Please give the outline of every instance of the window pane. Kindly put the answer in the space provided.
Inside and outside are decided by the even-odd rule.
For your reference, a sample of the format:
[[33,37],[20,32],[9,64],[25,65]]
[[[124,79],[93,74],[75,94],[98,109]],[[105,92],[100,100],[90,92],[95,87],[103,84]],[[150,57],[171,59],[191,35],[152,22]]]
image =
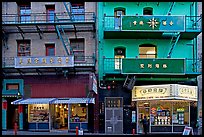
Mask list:
[[139,57],[142,58],[156,58],[156,47],[139,47]]
[[17,41],[17,46],[18,44],[17,50],[18,56],[30,56],[30,41],[26,40],[26,41],[21,40],[23,41],[19,40],[21,41]]

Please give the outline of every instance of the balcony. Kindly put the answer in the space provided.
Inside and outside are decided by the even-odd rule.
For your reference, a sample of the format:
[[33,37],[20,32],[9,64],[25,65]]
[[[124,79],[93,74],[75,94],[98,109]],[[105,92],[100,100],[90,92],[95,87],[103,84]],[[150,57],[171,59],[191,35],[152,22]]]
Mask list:
[[20,16],[17,14],[2,14],[2,28],[5,32],[12,33],[16,33],[20,32],[27,33],[46,32],[55,31],[55,29],[50,29],[51,27],[55,28],[56,25],[63,25],[73,31],[77,31],[75,28],[79,29],[78,30],[78,31],[85,30],[95,30],[95,24],[96,20],[95,13],[93,12],[75,13],[73,14],[72,21],[66,12],[62,12],[64,13],[55,13],[53,19],[54,20],[47,20],[47,14],[45,13],[31,13],[29,17],[28,15],[23,21],[20,21]]
[[65,72],[76,72],[91,71],[95,70],[95,56],[81,56],[75,57],[72,55],[68,56],[45,56],[41,57],[37,56],[37,57],[30,56],[10,57],[3,57],[2,60],[2,64],[3,72],[5,75],[10,74],[19,74],[24,75],[30,74],[35,75],[35,74],[39,75],[54,74],[60,74]]
[[168,58],[162,59],[157,59],[159,58],[153,59],[146,59],[126,58],[122,59],[114,58],[104,58],[103,61],[103,72],[105,75],[110,74],[125,74],[144,75],[176,75],[180,77],[180,76],[189,75],[200,75],[201,73],[201,63],[199,60],[187,59],[166,59]]
[[175,32],[179,32],[181,33],[181,37],[179,38],[186,39],[191,39],[196,38],[196,36],[202,32],[202,17],[200,16],[176,16],[163,15],[161,16],[121,16],[117,17],[111,16],[105,16],[103,26],[104,24],[104,38],[107,39],[120,39],[118,38],[127,39],[143,39],[148,38],[157,39],[168,38],[173,36]]

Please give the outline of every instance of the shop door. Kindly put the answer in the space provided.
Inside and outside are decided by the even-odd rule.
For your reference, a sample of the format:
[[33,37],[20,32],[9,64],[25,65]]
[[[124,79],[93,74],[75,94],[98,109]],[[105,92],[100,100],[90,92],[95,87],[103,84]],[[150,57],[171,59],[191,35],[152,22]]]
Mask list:
[[112,134],[122,134],[123,132],[123,108],[122,106],[123,102],[122,104],[123,99],[118,97],[107,97],[105,100],[106,104],[105,111],[105,133]]
[[[143,120],[145,115],[146,116],[149,122],[150,115],[150,111],[149,107],[139,107],[138,110],[138,119],[137,124],[138,122],[137,127],[137,133],[141,134],[142,132],[143,134],[143,126],[141,122],[142,118]],[[149,128],[148,126],[147,132],[149,132]],[[150,122],[148,125],[150,126]]]

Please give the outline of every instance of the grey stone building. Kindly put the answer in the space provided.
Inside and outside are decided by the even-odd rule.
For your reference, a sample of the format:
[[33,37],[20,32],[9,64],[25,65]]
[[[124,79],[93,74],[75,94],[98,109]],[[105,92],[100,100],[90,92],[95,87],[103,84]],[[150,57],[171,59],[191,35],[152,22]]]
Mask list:
[[[94,76],[97,68],[96,63],[96,41],[95,37],[96,33],[96,2],[27,2],[2,2],[2,57],[3,79],[2,102],[3,106],[2,113],[2,130],[12,129],[16,121],[20,130],[48,130],[57,129],[76,130],[76,126],[90,132],[97,131],[97,88],[92,88],[97,84]],[[51,100],[56,101],[51,103]]]

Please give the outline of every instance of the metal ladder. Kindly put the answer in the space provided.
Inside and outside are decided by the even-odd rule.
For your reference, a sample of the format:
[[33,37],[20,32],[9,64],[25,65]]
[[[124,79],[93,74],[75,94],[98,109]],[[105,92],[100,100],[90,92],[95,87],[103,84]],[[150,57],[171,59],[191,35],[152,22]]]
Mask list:
[[62,42],[65,49],[67,55],[72,55],[73,53],[73,51],[69,42],[68,36],[66,34],[63,27],[64,26],[58,25],[57,24],[56,28],[58,35],[60,38]]
[[136,77],[134,76],[130,78],[129,78],[128,74],[124,83],[123,87],[127,88],[128,90],[132,90],[132,88],[133,88],[136,81]]
[[177,34],[172,36],[171,43],[170,41],[171,48],[167,57],[167,58],[171,58],[172,52],[174,48],[179,40],[181,34],[180,33],[179,31]]
[[66,9],[71,21],[73,20],[72,15],[72,7],[70,2],[63,2],[63,3],[65,7],[65,9]]

